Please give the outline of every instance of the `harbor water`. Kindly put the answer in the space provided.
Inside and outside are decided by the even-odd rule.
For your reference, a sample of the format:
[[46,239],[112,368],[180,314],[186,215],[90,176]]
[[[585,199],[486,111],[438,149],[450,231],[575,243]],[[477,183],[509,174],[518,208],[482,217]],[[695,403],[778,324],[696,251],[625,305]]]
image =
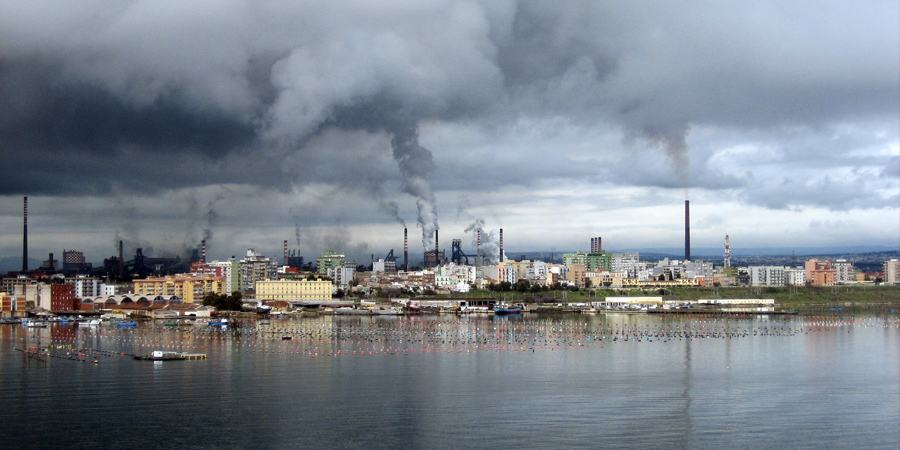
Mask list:
[[[896,314],[822,314],[813,316],[683,317],[638,314],[485,316],[330,316],[262,321],[245,320],[221,327],[143,322],[132,328],[55,323],[46,328],[0,325],[0,440],[5,448],[258,449],[334,448],[341,449],[405,448],[438,449],[489,448],[746,448],[751,449],[900,448],[900,320]],[[192,361],[140,361],[133,357],[155,351],[207,354],[207,359]]]

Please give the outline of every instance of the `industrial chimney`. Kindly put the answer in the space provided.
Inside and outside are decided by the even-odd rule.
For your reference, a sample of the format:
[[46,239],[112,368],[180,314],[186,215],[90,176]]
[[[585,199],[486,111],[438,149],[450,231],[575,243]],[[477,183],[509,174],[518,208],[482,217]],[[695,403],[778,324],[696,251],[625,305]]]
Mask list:
[[119,275],[120,277],[124,277],[124,261],[123,246],[123,242],[121,239],[119,242]]
[[502,227],[499,231],[499,262],[503,262],[504,249],[503,236],[503,230]]
[[206,262],[206,243],[205,239],[201,241],[201,262],[204,263]]
[[404,227],[404,271],[408,271],[409,270],[408,263],[408,240],[407,229],[408,228]]
[[24,217],[23,240],[23,266],[22,271],[27,273],[28,269],[28,249],[27,222],[28,208],[28,204],[27,195],[24,198]]
[[482,265],[480,250],[481,244],[481,229],[477,230],[477,236],[476,257],[476,264],[478,265]]
[[438,231],[436,228],[435,233],[435,247],[434,252],[435,250],[434,257],[435,267],[437,267],[440,265],[439,258],[439,250],[438,235]]
[[283,264],[288,267],[288,255],[289,257],[288,250],[288,241],[284,239],[283,243],[284,249],[284,255]]
[[691,261],[690,246],[690,219],[689,200],[685,200],[685,261]]

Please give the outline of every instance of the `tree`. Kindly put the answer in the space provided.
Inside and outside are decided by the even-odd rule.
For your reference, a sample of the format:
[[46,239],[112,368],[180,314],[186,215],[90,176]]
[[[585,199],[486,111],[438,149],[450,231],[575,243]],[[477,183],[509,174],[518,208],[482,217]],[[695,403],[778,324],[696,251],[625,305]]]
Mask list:
[[203,298],[203,305],[214,307],[216,310],[227,311],[240,311],[242,308],[242,295],[240,291],[235,291],[228,295],[212,293],[206,294]]

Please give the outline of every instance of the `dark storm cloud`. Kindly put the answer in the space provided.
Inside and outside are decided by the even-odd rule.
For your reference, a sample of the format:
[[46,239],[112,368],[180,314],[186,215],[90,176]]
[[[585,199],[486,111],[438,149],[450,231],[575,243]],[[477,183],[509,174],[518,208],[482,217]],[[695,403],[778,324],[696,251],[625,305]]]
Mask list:
[[[313,145],[335,128],[346,131],[351,146],[363,131],[382,147],[366,146],[374,156],[393,155],[395,166],[375,165],[368,171],[420,202],[419,219],[424,238],[437,228],[434,186],[491,185],[543,177],[587,176],[592,169],[545,149],[503,155],[505,177],[472,161],[460,162],[461,172],[434,164],[455,158],[419,142],[424,123],[463,123],[508,134],[523,117],[536,123],[562,121],[584,129],[602,128],[622,137],[619,162],[608,169],[613,178],[633,185],[729,187],[760,178],[704,170],[692,157],[715,154],[689,148],[697,128],[720,129],[752,134],[758,130],[816,132],[817,127],[849,121],[898,117],[897,7],[895,3],[741,2],[517,2],[513,1],[317,2],[87,2],[79,5],[5,2],[0,20],[0,151],[10,170],[0,193],[19,193],[36,189],[45,193],[101,192],[112,187],[139,191],[213,184],[223,179],[271,188],[318,181],[355,184],[366,169],[364,151],[351,160],[310,153],[327,147]],[[651,157],[646,148],[660,149],[666,164],[646,164],[634,159]],[[386,198],[385,218],[400,220]],[[785,149],[782,156],[789,160],[803,150]],[[819,160],[835,161],[835,155],[821,151]],[[388,188],[371,190],[374,196],[388,196]]]

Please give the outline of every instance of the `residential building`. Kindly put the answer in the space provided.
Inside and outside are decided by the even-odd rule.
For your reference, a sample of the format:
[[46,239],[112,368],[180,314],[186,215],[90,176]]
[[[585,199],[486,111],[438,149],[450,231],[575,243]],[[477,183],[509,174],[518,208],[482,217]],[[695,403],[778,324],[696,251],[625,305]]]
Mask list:
[[900,260],[893,258],[883,263],[883,282],[887,284],[900,284]]
[[784,271],[784,284],[788,286],[801,286],[805,285],[806,271],[802,268],[786,268]]
[[835,284],[847,284],[855,282],[855,270],[852,263],[849,262],[845,259],[838,259],[833,262],[832,266],[835,271]]
[[184,303],[200,303],[205,295],[212,293],[226,295],[225,283],[223,277],[208,276],[175,275],[177,276],[155,277],[133,280],[134,287],[133,291],[135,295],[154,296],[177,296]]
[[263,302],[285,301],[290,303],[326,301],[331,300],[334,284],[330,281],[314,280],[262,280],[255,283],[256,300]]
[[750,266],[748,269],[750,277],[750,286],[783,286],[785,283],[785,267],[781,266]]
[[340,254],[330,250],[321,253],[323,254],[316,259],[317,267],[317,272],[323,274],[327,273],[329,268],[342,267],[346,264],[346,258],[344,254]]
[[820,286],[833,285],[835,284],[835,269],[830,261],[822,261],[815,259],[810,259],[805,263],[806,279],[807,284]]
[[[256,252],[252,249],[248,249],[246,256],[240,263],[240,290],[245,291],[253,289],[256,281],[270,280],[276,279],[277,275],[278,261],[274,258],[266,257]],[[232,282],[234,281],[232,273]],[[234,267],[232,264],[232,271]]]

